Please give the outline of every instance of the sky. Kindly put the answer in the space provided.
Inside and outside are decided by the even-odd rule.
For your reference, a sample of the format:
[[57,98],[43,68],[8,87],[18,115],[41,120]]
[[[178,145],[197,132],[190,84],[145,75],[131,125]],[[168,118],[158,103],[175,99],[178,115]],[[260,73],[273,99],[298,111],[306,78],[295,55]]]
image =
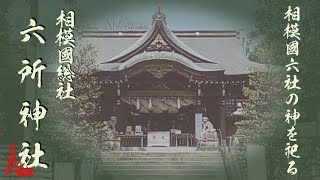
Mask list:
[[[77,3],[70,5],[64,0],[38,0],[38,14],[35,18],[38,24],[44,26],[45,30],[41,32],[41,35],[46,38],[46,44],[38,51],[49,56],[44,59],[51,59],[50,53],[55,47],[56,36],[59,32],[59,28],[56,24],[56,19],[59,15],[62,9],[66,12],[74,9],[76,18],[75,28],[88,24],[95,23],[98,28],[92,30],[108,30],[106,23],[106,15],[118,18],[127,18],[132,21],[147,25],[151,25],[152,21],[152,16],[157,10],[159,6],[166,16],[166,20],[168,25],[171,30],[241,30],[240,36],[245,37],[250,32],[254,30],[257,0],[166,0],[101,0],[70,0]],[[8,18],[12,31],[10,35],[13,42],[21,42],[20,31],[25,29],[29,22],[30,17],[29,8],[27,1],[14,1],[9,10]]]
[[[152,16],[159,6],[167,17],[168,26],[173,30],[235,30],[242,29],[246,32],[253,30],[255,22],[255,16],[257,3],[256,0],[170,0],[112,0],[76,0],[76,3],[72,6],[65,3],[65,0],[59,0],[55,1],[49,0],[39,0],[39,6],[38,21],[48,28],[49,33],[54,33],[58,27],[55,27],[55,19],[59,14],[61,9],[67,11],[71,9],[75,11],[76,15],[76,21],[79,23],[85,23],[89,24],[94,22],[98,26],[99,30],[106,30],[105,16],[107,15],[115,17],[128,18],[133,21],[148,25],[150,25],[152,21]],[[11,22],[21,22],[21,28],[26,27],[28,20],[28,8],[25,1],[16,1],[12,7],[10,13],[10,17],[13,21]]]
[[[241,29],[250,29],[254,28],[255,18],[256,0],[223,0],[225,1],[217,0],[171,0],[144,0],[126,1],[122,0],[116,2],[96,0],[97,3],[91,3],[88,1],[82,1],[77,4],[80,10],[83,14],[83,16],[88,17],[95,18],[96,24],[100,24],[102,28],[104,23],[104,18],[107,13],[117,16],[124,17],[130,17],[130,19],[150,25],[152,21],[152,16],[157,9],[157,7],[160,7],[167,17],[167,22],[170,28],[177,30],[218,30]],[[95,11],[90,11],[87,9],[95,9]],[[87,10],[81,10],[83,6]]]

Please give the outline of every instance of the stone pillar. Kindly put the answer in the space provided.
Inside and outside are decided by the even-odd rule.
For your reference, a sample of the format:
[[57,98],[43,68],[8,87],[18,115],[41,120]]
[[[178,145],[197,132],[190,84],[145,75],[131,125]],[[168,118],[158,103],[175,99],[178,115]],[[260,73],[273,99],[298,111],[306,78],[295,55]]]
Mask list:
[[247,162],[248,176],[248,180],[267,180],[267,170],[266,166],[265,149],[263,146],[252,144],[247,144]]

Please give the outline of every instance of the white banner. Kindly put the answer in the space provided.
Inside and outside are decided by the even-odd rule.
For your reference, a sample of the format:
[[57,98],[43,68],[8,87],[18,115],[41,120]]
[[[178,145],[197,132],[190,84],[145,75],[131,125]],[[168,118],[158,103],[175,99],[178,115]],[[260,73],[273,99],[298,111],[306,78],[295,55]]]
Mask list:
[[202,117],[203,117],[202,113],[195,113],[195,138],[198,139],[199,139],[202,133]]

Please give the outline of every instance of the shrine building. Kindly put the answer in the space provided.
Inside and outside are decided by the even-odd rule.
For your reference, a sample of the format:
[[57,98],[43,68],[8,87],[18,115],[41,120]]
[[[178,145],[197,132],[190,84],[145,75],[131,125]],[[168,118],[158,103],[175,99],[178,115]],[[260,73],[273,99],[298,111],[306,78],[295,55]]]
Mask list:
[[107,119],[114,115],[117,119],[116,129],[121,140],[121,146],[125,147],[170,146],[196,146],[196,140],[200,135],[202,117],[207,117],[217,131],[224,138],[233,134],[234,120],[232,113],[237,110],[237,104],[244,102],[246,99],[243,94],[243,86],[248,85],[249,75],[252,68],[263,68],[264,65],[250,61],[244,53],[243,42],[240,38],[240,32],[235,30],[219,31],[212,30],[200,31],[189,30],[179,31],[174,31],[169,28],[164,13],[159,10],[152,16],[152,23],[147,31],[82,31],[81,34],[83,39],[93,44],[98,53],[96,60],[99,64],[99,71],[97,75],[102,84],[103,92],[101,99],[101,105],[103,116]]

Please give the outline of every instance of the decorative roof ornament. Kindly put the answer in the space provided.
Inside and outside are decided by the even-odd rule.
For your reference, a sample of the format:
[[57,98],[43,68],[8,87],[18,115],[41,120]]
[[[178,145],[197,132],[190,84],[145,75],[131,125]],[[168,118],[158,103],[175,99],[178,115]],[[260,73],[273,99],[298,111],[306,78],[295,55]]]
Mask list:
[[172,71],[173,66],[163,65],[151,66],[153,65],[149,65],[145,66],[147,68],[146,71],[152,74],[154,77],[159,79],[164,77],[165,73],[166,75],[167,73]]
[[159,34],[158,34],[151,44],[145,49],[148,51],[172,51],[171,47],[164,41],[163,37]]
[[166,15],[162,12],[161,11],[160,7],[158,7],[158,11],[153,15],[153,20],[152,24],[156,21],[157,22],[161,22],[162,21],[166,24],[167,24],[166,21]]

